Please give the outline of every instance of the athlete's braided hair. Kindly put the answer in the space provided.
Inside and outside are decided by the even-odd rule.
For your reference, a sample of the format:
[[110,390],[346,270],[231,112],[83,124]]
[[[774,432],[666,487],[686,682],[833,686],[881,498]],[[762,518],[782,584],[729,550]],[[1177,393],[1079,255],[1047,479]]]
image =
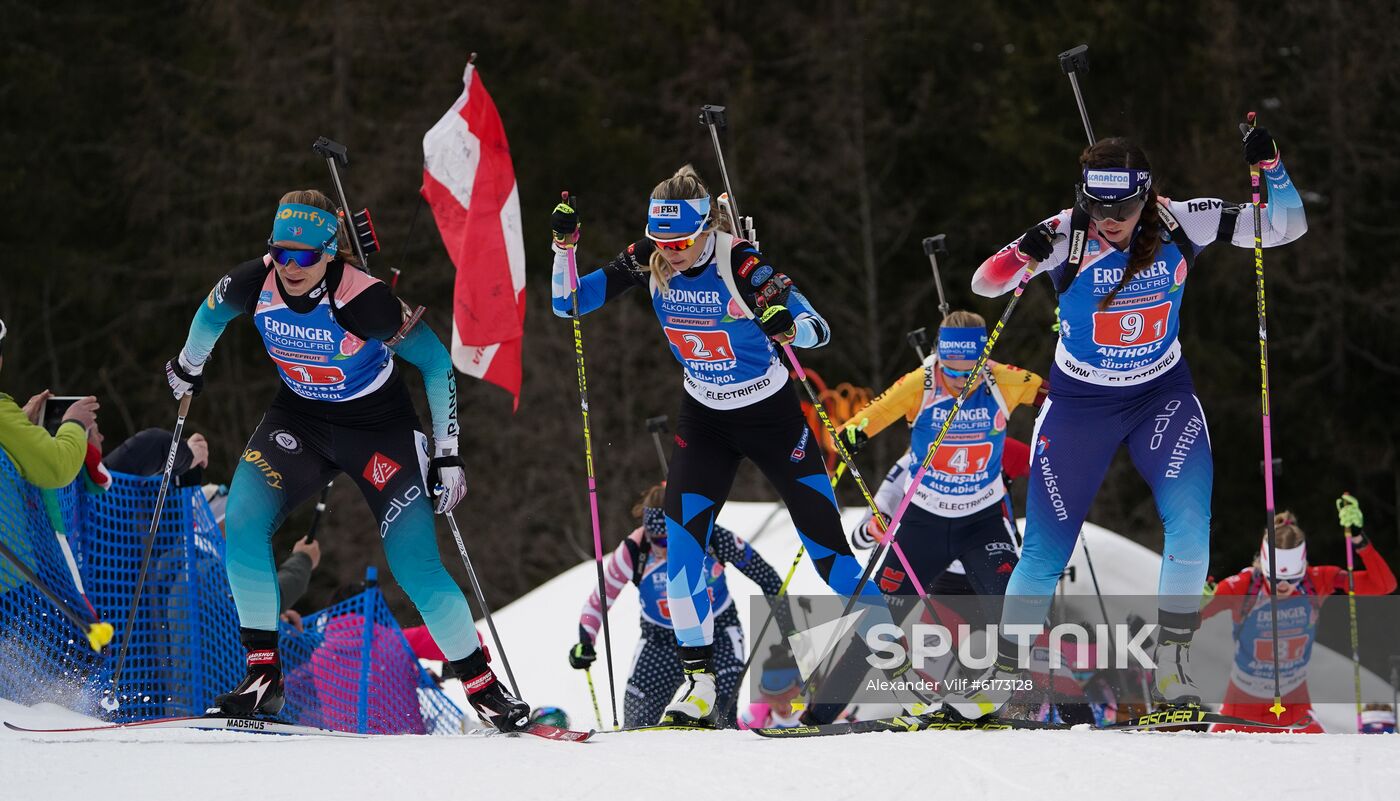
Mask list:
[[[283,195],[278,204],[297,204],[308,205],[323,209],[333,214],[337,214],[339,210],[326,194],[314,189],[294,190]],[[340,218],[337,233],[337,252],[334,257],[347,264],[357,268],[362,266],[354,251],[349,237],[352,224],[347,218]]]
[[[681,200],[702,198],[710,195],[710,191],[690,164],[685,164],[669,178],[659,183],[652,191],[650,197],[654,199]],[[656,249],[652,252],[649,263],[650,272],[662,291],[666,291],[673,270],[660,250]],[[736,229],[728,214],[720,205],[717,198],[712,197],[710,219],[704,230],[712,232],[717,229],[734,235]]]
[[[1116,296],[1137,274],[1146,269],[1152,264],[1161,245],[1160,230],[1160,220],[1157,210],[1157,196],[1154,189],[1149,188],[1139,221],[1140,229],[1129,251],[1129,260],[1121,278],[1111,292],[1100,301],[1099,308],[1106,309]],[[1085,169],[1112,168],[1152,171],[1146,153],[1137,145],[1126,138],[1113,137],[1101,140],[1084,150],[1080,157],[1080,164]]]

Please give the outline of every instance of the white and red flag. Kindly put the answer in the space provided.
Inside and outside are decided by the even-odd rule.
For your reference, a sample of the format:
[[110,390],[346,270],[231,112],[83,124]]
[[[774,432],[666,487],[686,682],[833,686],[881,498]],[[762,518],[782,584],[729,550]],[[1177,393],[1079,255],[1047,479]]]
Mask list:
[[510,390],[517,408],[522,378],[522,343],[525,308],[525,256],[517,185],[504,128],[495,104],[483,86],[473,64],[468,63],[463,78],[465,89],[450,109],[424,136],[424,172],[421,193],[431,208],[446,249],[456,269],[450,351],[456,369]]

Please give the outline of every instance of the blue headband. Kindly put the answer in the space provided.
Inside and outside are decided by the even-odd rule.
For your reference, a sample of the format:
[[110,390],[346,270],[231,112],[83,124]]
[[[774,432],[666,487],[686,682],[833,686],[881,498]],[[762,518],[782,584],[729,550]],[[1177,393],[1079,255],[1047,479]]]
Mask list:
[[979,358],[988,340],[988,335],[984,327],[943,327],[939,329],[937,350],[940,360],[975,360]]
[[318,249],[328,255],[335,255],[338,249],[337,237],[338,219],[336,214],[314,206],[288,203],[280,205],[275,215],[270,242],[290,241],[305,245],[309,249]]
[[704,227],[709,217],[710,209],[710,198],[706,196],[702,198],[675,200],[652,198],[649,203],[647,231],[648,236],[657,235],[666,238],[676,238],[689,237],[699,233]]
[[1145,170],[1110,168],[1083,169],[1084,193],[1094,200],[1110,202],[1120,201],[1145,192],[1152,184],[1150,172]]

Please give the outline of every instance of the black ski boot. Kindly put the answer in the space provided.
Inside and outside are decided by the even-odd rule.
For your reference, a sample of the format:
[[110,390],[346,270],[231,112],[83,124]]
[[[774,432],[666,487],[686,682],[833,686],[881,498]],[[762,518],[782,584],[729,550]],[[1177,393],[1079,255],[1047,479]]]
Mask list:
[[247,651],[245,677],[232,691],[217,696],[205,714],[247,718],[254,717],[271,717],[277,715],[285,704],[284,683],[277,649],[278,633],[244,628],[239,630],[242,643]]
[[489,666],[483,650],[478,649],[469,656],[451,663],[453,669],[462,682],[471,705],[481,719],[501,731],[515,731],[523,728],[529,723],[530,707],[526,703],[510,694],[499,682]]

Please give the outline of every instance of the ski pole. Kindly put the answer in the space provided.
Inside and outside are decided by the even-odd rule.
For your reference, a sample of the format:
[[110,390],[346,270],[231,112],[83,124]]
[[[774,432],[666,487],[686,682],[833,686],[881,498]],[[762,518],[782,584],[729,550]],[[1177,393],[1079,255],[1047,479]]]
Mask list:
[[[579,278],[577,269],[575,247],[569,246],[567,251],[569,287],[572,297],[572,317],[576,364],[585,450],[585,457],[593,537],[595,565],[600,599],[606,598],[602,543],[599,519],[596,478],[594,471],[584,355],[578,299]],[[608,672],[610,702],[614,729],[619,728],[618,719],[608,609],[604,603],[602,613],[602,623]],[[566,191],[560,194],[565,203],[571,203],[570,194]]]
[[327,509],[328,496],[335,480],[330,480],[322,490],[314,509],[313,516],[308,532],[303,540],[308,543],[315,541],[320,521]]
[[946,240],[946,235],[940,234],[925,238],[922,242],[924,252],[929,258],[939,299],[938,307],[942,318],[946,319],[950,311],[950,307],[946,300],[937,261],[937,257],[939,253],[947,255]]
[[110,642],[113,636],[112,624],[99,621],[91,622],[78,615],[76,611],[43,582],[41,578],[22,561],[4,542],[0,540],[0,554],[10,561],[24,578],[32,585],[70,621],[83,632],[93,650],[99,652]]
[[604,728],[594,683],[591,677],[591,668],[585,668],[584,673],[586,678],[596,722],[599,729]]
[[138,606],[142,595],[163,507],[173,476],[174,467],[182,432],[194,394],[188,393],[181,397],[171,441],[164,467],[150,527],[143,541],[143,551],[138,577],[123,628],[123,635],[111,681],[112,692],[104,695],[101,704],[110,712],[120,707],[115,695],[122,674]]
[[1097,141],[1093,132],[1077,77],[1078,71],[1089,72],[1089,65],[1087,56],[1088,44],[1083,44],[1061,53],[1058,57],[1061,68],[1069,78],[1088,140],[1091,146]]
[[646,419],[646,426],[652,437],[661,468],[661,473],[663,482],[668,478],[668,467],[664,451],[661,442],[661,433],[669,433],[668,424],[668,419],[666,415]]
[[[1084,553],[1095,594],[1104,620],[1108,635],[1109,655],[1111,664],[1116,666],[1117,662],[1115,658],[1118,649],[1112,626],[1098,580],[1088,545],[1086,533],[1081,529],[1079,536],[1079,541]],[[1117,672],[1116,667],[1112,673],[1115,677],[1114,684],[1118,687],[1122,688],[1117,679]]]
[[[1249,165],[1254,232],[1254,254],[1261,380],[1261,397],[1267,540],[1269,556],[1269,580],[1271,597],[1276,592],[1276,544],[1274,520],[1275,512],[1269,393],[1267,333],[1261,211],[1260,169],[1257,164]],[[1279,661],[1277,606],[1276,597],[1272,597],[1270,605],[1272,640],[1274,703],[1270,708],[1278,720],[1285,710],[1281,700]],[[1247,136],[1256,125],[1257,115],[1251,110],[1246,116],[1247,123],[1240,123],[1241,134]]]
[[[1350,635],[1354,673],[1354,682],[1356,694],[1357,726],[1358,732],[1362,731],[1362,717],[1363,709],[1359,649],[1359,637],[1354,576],[1354,551],[1350,526],[1345,526],[1344,531],[1344,538],[1346,542],[1347,566],[1348,600],[1350,624]],[[1337,506],[1340,511],[1347,499],[1353,497],[1344,492],[1342,498],[1337,500]]]
[[471,561],[458,525],[453,515],[450,511],[443,516],[446,518],[459,552],[465,565],[474,594],[484,614],[488,627],[504,666],[513,693],[517,698],[521,697],[520,689],[511,669],[504,644],[494,624],[493,616]]

